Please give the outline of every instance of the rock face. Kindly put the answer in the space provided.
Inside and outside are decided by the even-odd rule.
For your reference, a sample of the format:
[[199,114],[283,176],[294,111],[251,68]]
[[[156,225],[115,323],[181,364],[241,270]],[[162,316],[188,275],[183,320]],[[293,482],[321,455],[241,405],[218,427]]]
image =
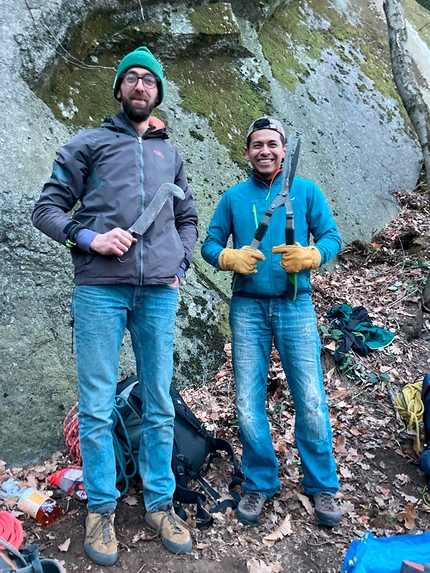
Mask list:
[[[247,127],[254,118],[270,113],[282,120],[293,137],[302,136],[302,150],[297,174],[316,180],[327,196],[345,242],[358,238],[366,240],[394,216],[398,206],[390,192],[414,187],[419,171],[419,149],[391,80],[385,24],[379,8],[361,0],[354,3],[318,0],[214,3],[159,2],[119,3],[97,0],[39,0],[30,4],[19,0],[1,3],[2,33],[0,45],[0,67],[4,87],[0,104],[2,160],[0,164],[0,259],[1,263],[0,374],[0,458],[9,463],[29,463],[62,445],[62,421],[77,398],[70,312],[73,273],[69,253],[33,229],[30,220],[31,209],[50,173],[56,151],[77,129],[98,125],[103,116],[118,111],[111,92],[114,70],[122,56],[139,45],[147,45],[163,63],[168,90],[159,114],[168,126],[171,139],[183,156],[200,215],[200,242],[214,208],[225,188],[245,178],[247,169],[243,154]],[[182,285],[177,325],[176,384],[200,383],[210,378],[222,360],[223,343],[228,340],[227,309],[231,278],[225,273],[216,273],[203,262],[197,247],[194,264]],[[129,340],[125,338],[119,378],[135,371]]]

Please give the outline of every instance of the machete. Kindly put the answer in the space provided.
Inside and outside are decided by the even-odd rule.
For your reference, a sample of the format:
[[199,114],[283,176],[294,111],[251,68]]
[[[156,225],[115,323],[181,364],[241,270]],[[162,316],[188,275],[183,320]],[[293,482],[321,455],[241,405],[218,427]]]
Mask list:
[[[131,234],[143,235],[154,221],[167,201],[171,197],[176,197],[183,200],[185,197],[184,191],[178,185],[171,183],[164,183],[158,190],[148,206],[133,224],[129,227],[128,232]],[[129,259],[122,260],[118,257],[119,262],[124,263]]]
[[143,213],[139,217],[130,227],[127,231],[131,234],[143,235],[158,215],[164,205],[169,198],[174,196],[180,199],[184,199],[185,197],[184,191],[178,185],[171,183],[164,183],[158,190],[150,203]]

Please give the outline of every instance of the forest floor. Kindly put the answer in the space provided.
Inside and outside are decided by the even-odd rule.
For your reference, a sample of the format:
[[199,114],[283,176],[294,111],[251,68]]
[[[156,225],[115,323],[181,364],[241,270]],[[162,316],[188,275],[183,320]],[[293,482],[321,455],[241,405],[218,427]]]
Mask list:
[[[145,523],[140,482],[134,482],[126,495],[120,498],[115,519],[120,552],[117,563],[111,567],[102,567],[90,562],[83,550],[85,505],[55,490],[52,494],[63,507],[63,516],[46,528],[10,506],[0,503],[0,510],[8,510],[21,520],[25,534],[23,546],[36,542],[43,557],[59,559],[67,572],[194,573],[339,573],[350,543],[369,531],[377,538],[430,531],[430,502],[424,490],[428,479],[418,468],[419,449],[423,442],[422,423],[417,436],[415,426],[400,416],[394,404],[397,394],[430,370],[430,310],[423,302],[422,293],[430,268],[430,200],[423,187],[419,185],[414,193],[397,193],[400,210],[396,219],[375,236],[370,243],[355,241],[342,250],[334,271],[313,273],[313,294],[323,346],[323,362],[328,403],[333,430],[333,441],[341,487],[337,499],[343,513],[341,525],[332,529],[318,526],[312,507],[301,488],[300,460],[293,440],[294,409],[277,353],[273,351],[268,384],[267,408],[283,486],[278,494],[266,504],[259,526],[245,527],[237,522],[233,508],[214,513],[214,524],[207,531],[193,529],[194,547],[190,554],[178,556],[168,553]],[[181,391],[183,398],[210,431],[229,440],[240,458],[240,444],[234,404],[234,383],[230,358],[230,347],[225,345],[226,361],[211,381],[203,386]],[[326,315],[333,307],[341,304],[365,307],[374,325],[393,332],[396,337],[388,346],[360,357],[353,347],[341,366],[333,361],[333,352],[339,341]],[[8,468],[0,461],[0,476],[13,475],[41,489],[50,489],[45,477],[71,463],[65,450],[35,468]],[[206,479],[225,496],[232,466],[228,457],[215,457]]]

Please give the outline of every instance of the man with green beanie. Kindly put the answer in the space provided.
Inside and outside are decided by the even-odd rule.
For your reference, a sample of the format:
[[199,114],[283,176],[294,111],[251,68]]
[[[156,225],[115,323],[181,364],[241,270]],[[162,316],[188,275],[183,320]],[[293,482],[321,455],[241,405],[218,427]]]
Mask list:
[[[119,492],[116,487],[116,463],[111,429],[120,355],[125,329],[129,330],[136,362],[142,408],[141,441],[139,455],[139,472],[144,486],[145,520],[159,534],[165,547],[175,554],[189,552],[193,546],[188,526],[174,513],[172,501],[176,483],[171,466],[174,429],[174,409],[169,391],[173,372],[173,353],[175,322],[180,281],[190,264],[197,236],[197,214],[178,151],[169,143],[164,123],[150,115],[152,110],[163,101],[165,82],[161,65],[146,47],[140,47],[124,57],[118,67],[113,86],[114,97],[122,104],[118,115],[105,119],[101,127],[82,131],[62,147],[54,164],[51,178],[45,185],[33,211],[32,223],[44,233],[70,249],[75,269],[75,288],[72,305],[76,346],[79,405],[79,434],[85,487],[88,498],[88,511],[84,549],[92,561],[103,566],[114,565],[118,553],[114,519]],[[170,182],[182,188],[185,198],[172,197],[167,200],[153,223],[143,235],[134,236],[128,230],[149,205],[160,187]]]

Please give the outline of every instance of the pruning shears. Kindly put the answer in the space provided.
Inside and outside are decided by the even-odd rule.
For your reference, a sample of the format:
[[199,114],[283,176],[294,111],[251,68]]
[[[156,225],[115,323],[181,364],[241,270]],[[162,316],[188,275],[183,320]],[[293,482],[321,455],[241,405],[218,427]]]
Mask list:
[[[250,246],[251,249],[257,250],[267,231],[272,214],[279,206],[285,206],[286,210],[286,218],[285,241],[286,245],[294,245],[295,241],[294,232],[294,218],[290,196],[290,188],[292,184],[299,157],[301,137],[299,137],[293,155],[292,150],[292,139],[290,135],[287,141],[286,153],[284,158],[282,184],[279,192],[271,203],[264,216],[257,228]],[[297,278],[295,273],[287,273],[287,298],[295,301],[297,289]],[[237,275],[236,279],[233,286],[233,290],[239,290],[245,277],[244,275]]]

